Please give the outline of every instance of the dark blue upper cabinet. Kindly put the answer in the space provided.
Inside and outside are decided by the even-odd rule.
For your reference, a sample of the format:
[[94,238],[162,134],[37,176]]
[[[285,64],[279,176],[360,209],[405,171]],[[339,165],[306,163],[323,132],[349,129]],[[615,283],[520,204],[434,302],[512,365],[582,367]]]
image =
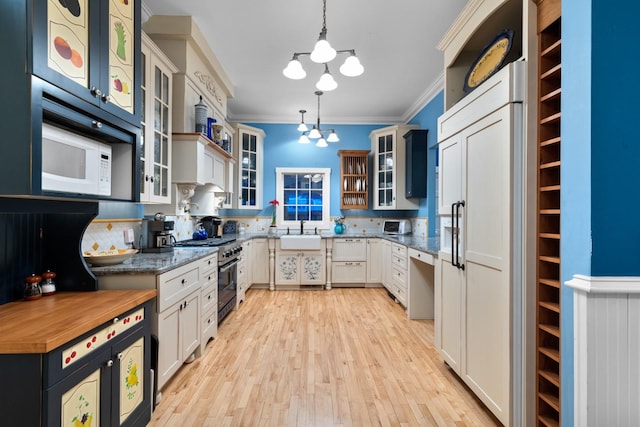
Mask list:
[[135,125],[140,126],[141,98],[141,39],[140,24],[141,2],[137,0],[31,0],[33,16],[32,73],[46,81]]
[[405,198],[427,198],[427,157],[428,153],[427,140],[427,130],[419,129],[413,129],[406,133],[404,137],[406,145],[405,182]]
[[[32,196],[46,198],[139,201],[140,140],[141,136],[141,61],[140,0],[13,0],[0,2],[0,34],[12,47],[3,54],[0,74],[3,84],[0,99],[0,152],[4,160],[0,173],[0,196]],[[51,158],[43,154],[43,123],[110,145],[112,150],[111,179],[111,195],[79,191],[54,191],[43,184],[44,161]],[[69,169],[75,162],[58,154],[55,160]]]

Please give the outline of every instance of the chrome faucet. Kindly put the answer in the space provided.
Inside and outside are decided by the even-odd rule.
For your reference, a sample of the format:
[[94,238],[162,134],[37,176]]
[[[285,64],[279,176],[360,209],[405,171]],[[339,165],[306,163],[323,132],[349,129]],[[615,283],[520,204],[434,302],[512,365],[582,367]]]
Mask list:
[[302,219],[300,221],[300,233],[301,235],[304,234],[304,227],[303,225],[305,221],[306,220]]

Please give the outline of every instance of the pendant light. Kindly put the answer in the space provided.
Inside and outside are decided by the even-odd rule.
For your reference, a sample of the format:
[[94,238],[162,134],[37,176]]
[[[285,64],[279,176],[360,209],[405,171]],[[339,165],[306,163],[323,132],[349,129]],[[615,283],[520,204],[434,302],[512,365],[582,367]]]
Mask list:
[[[318,114],[317,121],[310,131],[305,129],[302,133],[298,141],[301,144],[309,144],[311,139],[317,139],[316,146],[321,148],[328,147],[327,142],[338,142],[339,139],[334,129],[322,130],[320,123],[320,97],[324,93],[321,91],[316,91],[315,94],[318,98]],[[300,110],[302,115],[307,110]],[[329,133],[328,137],[324,137],[326,132]],[[300,126],[298,126],[298,130],[300,130]]]
[[339,54],[346,53],[350,54],[340,68],[341,74],[350,77],[360,76],[364,71],[364,68],[360,62],[356,55],[355,49],[337,50],[333,48],[327,40],[326,13],[326,0],[323,0],[323,6],[322,27],[317,41],[312,52],[297,52],[293,54],[292,58],[285,69],[283,70],[283,74],[288,78],[297,80],[305,78],[306,74],[299,59],[300,56],[309,56],[313,62],[325,65],[325,70],[316,86],[319,90],[328,91],[334,90],[337,86],[337,84],[330,73],[327,64],[334,59]]
[[298,131],[303,132],[308,130],[308,128],[306,124],[304,122],[304,115],[306,112],[306,110],[299,110],[299,111],[301,114],[301,121],[297,129]]

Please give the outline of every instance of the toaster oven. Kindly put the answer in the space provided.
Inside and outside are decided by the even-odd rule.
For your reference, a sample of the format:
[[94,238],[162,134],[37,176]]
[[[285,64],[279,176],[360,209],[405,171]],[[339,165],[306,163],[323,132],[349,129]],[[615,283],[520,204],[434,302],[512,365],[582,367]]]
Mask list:
[[411,234],[412,231],[411,226],[411,222],[408,220],[385,220],[383,224],[383,234],[398,234],[402,235],[407,234]]

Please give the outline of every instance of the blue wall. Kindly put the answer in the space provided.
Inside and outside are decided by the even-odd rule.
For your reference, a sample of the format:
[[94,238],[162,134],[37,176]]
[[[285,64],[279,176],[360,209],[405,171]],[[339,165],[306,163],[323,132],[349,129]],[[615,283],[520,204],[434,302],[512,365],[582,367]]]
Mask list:
[[[312,144],[302,145],[297,142],[300,135],[293,124],[246,123],[251,126],[262,129],[266,134],[264,142],[264,176],[263,209],[254,211],[238,210],[226,210],[221,214],[237,216],[255,215],[266,216],[270,214],[269,200],[275,199],[276,176],[275,167],[316,167],[331,168],[331,188],[340,188],[340,168],[338,150],[349,149],[360,149],[371,150],[369,135],[371,131],[387,126],[389,124],[359,125],[342,125],[322,124],[325,129],[334,128],[341,139],[338,143],[330,143],[328,148],[319,148]],[[430,148],[427,164],[427,199],[421,199],[419,211],[408,211],[340,210],[339,192],[335,191],[331,193],[331,216],[344,215],[382,217],[413,217],[417,216],[430,218],[428,231],[430,236],[435,235],[435,203],[429,201],[435,198],[435,169],[437,153],[437,119],[444,111],[444,96],[442,91],[408,122],[412,124],[417,124],[423,129],[428,129],[428,143]],[[369,206],[373,201],[373,197],[370,193]]]
[[[563,0],[562,5],[562,131],[561,267],[563,283],[577,274],[592,276],[640,276],[640,251],[637,243],[640,238],[640,223],[637,219],[640,207],[637,186],[640,181],[640,149],[636,127],[638,111],[637,104],[639,87],[636,83],[639,59],[636,43],[638,38],[637,21],[640,6],[637,2],[627,1],[615,5],[603,0],[582,1],[578,0]],[[562,361],[562,426],[574,426],[573,291],[563,286],[562,298],[561,341]]]

